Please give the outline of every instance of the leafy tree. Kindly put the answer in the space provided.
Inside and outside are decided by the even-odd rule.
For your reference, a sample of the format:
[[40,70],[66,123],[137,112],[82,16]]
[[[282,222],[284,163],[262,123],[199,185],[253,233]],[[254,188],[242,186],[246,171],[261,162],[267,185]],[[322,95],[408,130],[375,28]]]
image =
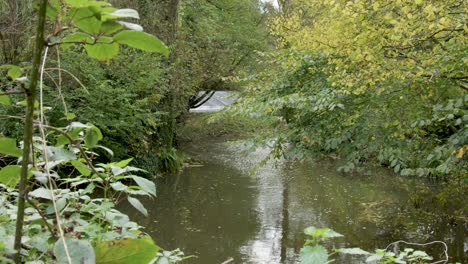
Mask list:
[[[125,193],[129,202],[142,213],[146,215],[146,210],[134,195],[146,195],[155,196],[154,183],[135,174],[141,169],[127,166],[131,159],[109,164],[93,164],[92,156],[97,155],[92,149],[101,148],[112,152],[98,144],[102,137],[101,131],[93,125],[74,122],[63,128],[54,127],[47,124],[43,99],[43,78],[49,49],[57,45],[81,44],[89,56],[104,61],[108,61],[117,54],[121,45],[125,45],[143,50],[168,54],[168,50],[163,43],[153,36],[141,31],[137,24],[121,21],[125,18],[138,18],[138,13],[131,9],[117,9],[103,1],[88,1],[68,0],[64,2],[43,0],[39,5],[36,34],[31,69],[23,78],[23,70],[15,65],[2,65],[1,69],[7,69],[9,87],[19,90],[9,90],[0,95],[0,103],[7,106],[11,104],[10,94],[24,94],[25,100],[19,104],[25,106],[25,117],[4,116],[23,120],[24,126],[22,149],[17,148],[16,139],[0,136],[0,154],[16,158],[22,166],[10,165],[1,168],[0,176],[2,199],[2,220],[8,228],[1,228],[2,237],[11,237],[11,227],[15,221],[14,248],[7,247],[2,243],[0,248],[2,255],[13,253],[15,262],[22,263],[23,234],[39,237],[35,243],[35,249],[26,253],[27,257],[32,259],[50,255],[36,252],[48,252],[53,245],[53,254],[58,262],[79,263],[94,263],[96,257],[101,261],[115,261],[115,251],[124,252],[136,247],[135,258],[143,262],[149,262],[156,257],[156,253],[159,249],[150,238],[137,239],[139,226],[128,221],[128,217],[113,209],[116,201],[115,194]],[[92,199],[88,196],[96,187],[103,190],[103,199]],[[45,40],[47,16],[55,20],[55,25]],[[131,239],[124,242],[101,243],[103,238],[109,240],[126,237]],[[132,179],[136,186],[127,186],[123,182]],[[76,170],[67,173],[66,167],[72,165]],[[74,119],[73,115],[65,113],[65,119]],[[90,241],[80,240],[82,233]],[[71,184],[63,188],[56,187],[60,184]],[[31,220],[30,211],[37,213]],[[48,145],[50,141],[55,142],[55,146]],[[125,233],[115,233],[115,228]],[[26,209],[26,200],[31,207]],[[39,223],[34,222],[39,215]],[[81,185],[86,185],[84,189],[80,189]],[[10,201],[17,198],[17,203]],[[93,242],[94,251],[89,241]],[[69,215],[63,218],[62,213]],[[81,230],[75,232],[74,228]]]

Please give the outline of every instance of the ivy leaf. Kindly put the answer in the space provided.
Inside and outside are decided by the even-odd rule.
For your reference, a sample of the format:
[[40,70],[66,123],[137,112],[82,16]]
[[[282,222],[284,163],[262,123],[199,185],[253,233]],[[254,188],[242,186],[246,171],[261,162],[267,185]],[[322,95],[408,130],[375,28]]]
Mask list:
[[127,199],[131,205],[145,216],[148,216],[148,214],[147,210],[139,200],[130,196],[128,196]]
[[16,186],[20,179],[20,173],[21,169],[20,166],[13,165],[9,165],[4,167],[0,170],[0,183],[2,183],[8,186],[9,187],[13,188]]
[[[64,238],[72,264],[92,264],[96,263],[96,259],[95,254],[93,248],[89,242],[84,240],[80,240],[66,237]],[[64,244],[62,239],[59,239],[56,243],[53,250],[54,254],[57,259],[57,263],[68,263],[68,259],[65,250]]]
[[119,45],[116,43],[97,43],[93,45],[86,44],[84,47],[90,57],[103,61],[109,61],[109,60],[117,55],[119,51]]
[[156,37],[146,33],[132,30],[134,31],[123,31],[116,34],[113,38],[117,43],[128,45],[128,46],[142,50],[152,52],[159,52],[168,57],[169,51],[166,45]]
[[301,264],[324,264],[328,263],[328,252],[323,246],[319,245],[317,246],[306,246],[301,249],[299,255]]
[[149,236],[145,236],[145,237],[137,239],[123,239],[107,241],[103,242],[99,244],[95,247],[96,259],[96,264],[109,264],[132,263],[149,263],[155,258],[156,254],[160,249],[153,241]]
[[10,156],[17,157],[21,157],[22,153],[22,152],[16,145],[16,140],[10,138],[4,137],[0,137],[0,153],[3,154]]
[[142,190],[153,195],[154,196],[156,196],[156,187],[154,183],[154,182],[151,181],[142,177],[141,177],[133,175],[132,176],[133,179]]

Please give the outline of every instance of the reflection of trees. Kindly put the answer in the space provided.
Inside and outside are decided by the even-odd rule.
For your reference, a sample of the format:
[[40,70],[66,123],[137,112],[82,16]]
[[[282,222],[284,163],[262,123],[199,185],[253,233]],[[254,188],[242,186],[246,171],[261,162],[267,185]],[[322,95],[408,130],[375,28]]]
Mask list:
[[[281,250],[281,263],[286,263],[287,259],[287,250],[289,246],[288,240],[289,230],[289,182],[290,180],[287,173],[283,173],[283,183],[282,216],[282,227]],[[289,167],[289,163],[290,162],[286,163],[286,167]]]

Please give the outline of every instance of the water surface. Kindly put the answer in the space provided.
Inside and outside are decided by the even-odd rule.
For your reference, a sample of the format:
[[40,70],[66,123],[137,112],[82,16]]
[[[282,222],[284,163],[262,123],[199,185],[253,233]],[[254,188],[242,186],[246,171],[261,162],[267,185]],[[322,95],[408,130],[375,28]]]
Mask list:
[[[331,161],[309,162],[269,162],[252,176],[248,175],[249,170],[266,155],[267,150],[245,151],[245,147],[213,141],[184,146],[185,150],[201,164],[185,169],[182,173],[156,180],[158,196],[157,200],[148,200],[144,203],[149,212],[149,217],[145,218],[127,206],[123,208],[153,237],[160,246],[167,249],[181,248],[187,255],[198,255],[185,263],[221,263],[232,257],[235,263],[295,263],[300,249],[304,241],[303,229],[309,226],[329,227],[345,236],[328,242],[328,247],[360,247],[367,250],[384,247],[394,241],[401,239],[419,242],[441,239],[447,242],[450,248],[450,254],[463,263],[466,258],[466,230],[463,226],[423,219],[404,210],[408,198],[406,190],[409,182],[383,170],[374,171],[369,175],[345,175],[336,172],[336,163]],[[364,257],[337,256],[334,263],[364,263]],[[440,248],[433,248],[431,252],[441,253]]]

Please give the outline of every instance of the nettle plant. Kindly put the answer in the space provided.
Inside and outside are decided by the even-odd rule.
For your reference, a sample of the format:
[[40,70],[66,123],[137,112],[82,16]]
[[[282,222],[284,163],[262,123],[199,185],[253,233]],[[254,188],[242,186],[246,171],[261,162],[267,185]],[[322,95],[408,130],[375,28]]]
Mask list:
[[[64,127],[48,126],[46,114],[48,108],[43,101],[43,77],[47,70],[67,71],[59,68],[46,69],[48,49],[57,48],[58,55],[60,46],[80,45],[89,56],[107,62],[118,54],[120,45],[124,45],[146,51],[160,53],[167,56],[169,50],[158,38],[143,32],[141,26],[120,19],[138,19],[138,13],[131,9],[116,9],[105,1],[75,0],[39,0],[35,45],[31,66],[21,68],[16,65],[2,65],[0,70],[6,70],[7,77],[0,78],[0,110],[9,108],[12,104],[26,107],[24,116],[1,115],[2,119],[11,118],[24,123],[24,134],[21,140],[0,135],[0,160],[9,164],[0,168],[0,262],[5,263],[155,263],[169,259],[170,253],[158,254],[159,248],[150,237],[141,232],[139,225],[129,220],[128,216],[115,209],[117,203],[125,199],[139,211],[147,216],[147,211],[138,198],[142,196],[156,197],[155,183],[141,176],[145,171],[128,165],[132,159],[104,164],[96,163],[97,150],[102,149],[112,154],[111,150],[98,144],[102,137],[101,131],[94,125],[77,122],[75,114],[64,112],[64,119],[71,123]],[[176,251],[178,259],[182,259],[180,251]]]
[[[303,246],[300,251],[300,264],[324,264],[333,262],[332,256],[337,254],[360,255],[366,257],[365,263],[371,263],[388,264],[392,263],[403,264],[442,263],[447,263],[449,259],[447,245],[441,241],[435,241],[423,244],[407,242],[405,241],[397,241],[389,245],[384,249],[378,249],[373,253],[368,252],[359,248],[333,248],[332,250],[328,250],[323,244],[328,239],[339,237],[343,237],[343,235],[327,228],[317,228],[312,226],[305,229],[304,233],[308,236]],[[433,257],[429,256],[426,252],[420,250],[416,250],[412,248],[405,248],[402,250],[398,250],[400,244],[422,247],[437,244],[442,244],[444,247],[444,253],[445,259],[439,260],[434,262]],[[393,250],[390,249],[393,245]]]

